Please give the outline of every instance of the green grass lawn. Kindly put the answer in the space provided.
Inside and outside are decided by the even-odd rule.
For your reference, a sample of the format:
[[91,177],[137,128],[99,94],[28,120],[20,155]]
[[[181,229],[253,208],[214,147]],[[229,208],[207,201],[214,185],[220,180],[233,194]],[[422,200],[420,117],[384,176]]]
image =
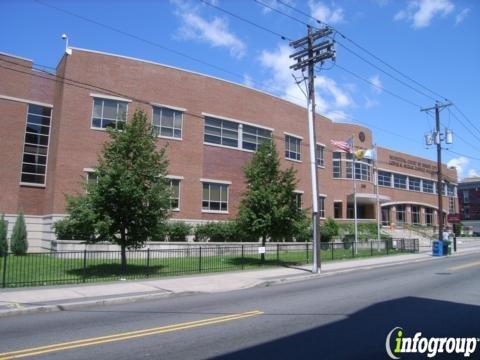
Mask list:
[[[291,266],[305,264],[311,262],[313,254],[311,247],[302,251],[296,250],[284,250],[267,252],[264,263],[260,259],[260,255],[255,253],[245,253],[243,258],[240,251],[224,255],[209,255],[208,251],[200,257],[197,252],[191,256],[179,256],[186,253],[172,251],[168,257],[160,258],[152,256],[148,260],[145,253],[134,253],[142,256],[128,258],[127,274],[122,274],[119,258],[111,259],[104,253],[89,254],[84,264],[83,253],[78,254],[74,257],[72,253],[56,255],[46,254],[30,254],[23,256],[8,255],[6,267],[4,263],[6,258],[0,258],[0,286],[13,287],[92,282],[117,280],[121,278],[132,279],[190,274],[197,273],[217,272],[246,269],[255,269],[261,267],[284,266]],[[321,250],[321,262],[327,261],[366,257],[387,255],[385,250],[359,250],[354,254],[353,250],[341,248]],[[397,254],[401,252],[394,250],[389,250],[389,255]]]

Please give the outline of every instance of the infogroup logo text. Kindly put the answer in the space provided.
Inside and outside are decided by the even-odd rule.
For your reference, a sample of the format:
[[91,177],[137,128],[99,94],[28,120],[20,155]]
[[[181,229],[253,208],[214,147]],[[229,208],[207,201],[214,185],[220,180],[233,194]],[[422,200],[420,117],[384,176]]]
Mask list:
[[[404,330],[400,327],[396,327],[388,333],[385,344],[387,353],[391,359],[400,359],[400,355],[411,353],[427,354],[428,358],[432,358],[439,354],[445,353],[452,354],[463,354],[464,357],[468,357],[475,352],[478,343],[480,339],[475,337],[467,338],[460,338],[448,337],[439,338],[433,337],[429,338],[423,337],[421,332],[416,332],[413,337],[405,337]],[[391,342],[394,334],[396,335],[393,345],[393,350]]]

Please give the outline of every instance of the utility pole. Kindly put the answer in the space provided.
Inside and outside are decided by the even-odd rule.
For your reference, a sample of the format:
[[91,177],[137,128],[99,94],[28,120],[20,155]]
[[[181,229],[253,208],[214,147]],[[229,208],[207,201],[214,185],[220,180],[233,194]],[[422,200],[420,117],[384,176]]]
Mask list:
[[441,103],[437,101],[434,107],[421,109],[421,111],[428,111],[435,110],[435,117],[436,127],[434,132],[426,134],[425,139],[427,146],[435,142],[437,150],[437,183],[438,205],[438,240],[443,241],[443,230],[444,226],[443,211],[442,184],[442,159],[441,161],[442,151],[441,144],[443,140],[448,144],[452,144],[452,135],[451,130],[445,129],[445,133],[441,133],[440,126],[440,111],[453,104],[451,102]]
[[306,37],[290,42],[290,47],[301,49],[289,56],[297,62],[289,68],[302,71],[308,70],[307,85],[307,106],[308,118],[309,140],[310,166],[311,172],[312,196],[312,212],[313,234],[313,264],[312,273],[318,273],[320,266],[320,241],[319,230],[320,228],[318,206],[318,189],[316,155],[315,109],[315,99],[314,80],[315,78],[314,67],[316,63],[322,63],[327,60],[335,58],[335,52],[333,49],[333,42],[330,40],[325,40],[319,43],[316,42],[330,35],[333,31],[327,27],[313,31],[312,27],[308,26],[308,33]]

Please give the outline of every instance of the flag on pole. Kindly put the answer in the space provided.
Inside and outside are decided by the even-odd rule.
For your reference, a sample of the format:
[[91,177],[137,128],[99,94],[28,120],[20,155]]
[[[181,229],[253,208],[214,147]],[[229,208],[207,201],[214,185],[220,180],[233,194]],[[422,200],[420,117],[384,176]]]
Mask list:
[[368,159],[373,160],[375,157],[375,149],[358,149],[360,150],[356,150],[354,153],[356,160]]
[[353,149],[353,137],[345,141],[341,141],[331,140],[331,144],[337,148],[344,151],[348,153],[352,153]]

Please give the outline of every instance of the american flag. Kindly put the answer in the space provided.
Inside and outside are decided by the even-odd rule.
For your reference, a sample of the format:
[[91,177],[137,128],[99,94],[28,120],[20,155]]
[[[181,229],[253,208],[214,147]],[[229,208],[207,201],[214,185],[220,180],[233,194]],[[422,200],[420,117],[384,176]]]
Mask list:
[[353,138],[351,138],[345,141],[341,141],[331,140],[331,144],[337,148],[342,150],[348,153],[351,153],[353,150]]

